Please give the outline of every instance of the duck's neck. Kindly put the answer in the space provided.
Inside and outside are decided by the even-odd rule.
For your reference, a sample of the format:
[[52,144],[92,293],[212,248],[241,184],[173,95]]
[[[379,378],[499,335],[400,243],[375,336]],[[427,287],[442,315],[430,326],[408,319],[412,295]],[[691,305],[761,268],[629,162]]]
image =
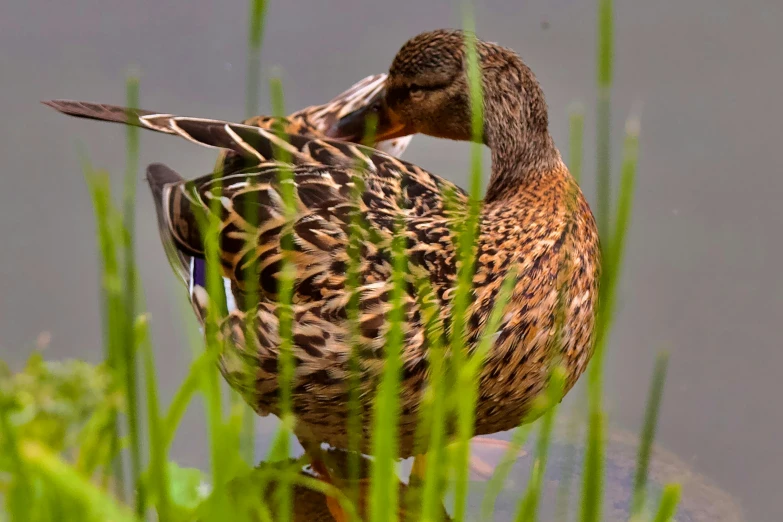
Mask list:
[[490,148],[492,156],[492,173],[486,195],[486,201],[500,200],[557,168],[562,162],[560,155],[548,130],[548,119],[547,108],[540,86],[530,70],[518,59],[508,61],[508,67],[515,69],[513,74],[505,74],[486,84],[484,98],[485,143]]

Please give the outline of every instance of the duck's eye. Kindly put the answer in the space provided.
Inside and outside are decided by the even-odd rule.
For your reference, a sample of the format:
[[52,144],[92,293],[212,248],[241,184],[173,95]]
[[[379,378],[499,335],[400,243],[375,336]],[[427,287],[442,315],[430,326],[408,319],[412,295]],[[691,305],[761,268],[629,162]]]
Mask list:
[[422,86],[415,84],[411,84],[408,89],[409,95],[412,100],[421,100],[424,96],[425,90]]

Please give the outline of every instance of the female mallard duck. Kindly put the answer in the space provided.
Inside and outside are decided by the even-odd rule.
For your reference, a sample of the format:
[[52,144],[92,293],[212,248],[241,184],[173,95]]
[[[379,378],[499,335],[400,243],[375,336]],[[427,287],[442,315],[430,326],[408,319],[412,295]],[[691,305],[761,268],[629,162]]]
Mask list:
[[[364,405],[362,448],[369,448],[371,400],[383,363],[391,268],[390,246],[397,221],[402,220],[407,238],[408,272],[427,275],[443,310],[448,313],[457,269],[451,224],[467,212],[468,199],[464,192],[440,177],[377,150],[339,140],[356,140],[369,109],[377,112],[377,139],[384,140],[420,133],[457,140],[470,140],[472,135],[464,33],[440,29],[416,36],[405,44],[394,59],[378,103],[369,104],[334,122],[326,134],[335,139],[276,134],[264,128],[208,120],[160,115],[144,116],[143,126],[180,135],[204,145],[225,149],[243,161],[243,170],[186,181],[162,165],[150,165],[147,175],[156,201],[163,239],[179,272],[188,272],[181,259],[204,260],[205,251],[197,217],[219,202],[221,269],[231,283],[237,306],[222,324],[223,334],[232,341],[221,356],[221,372],[260,414],[279,413],[278,366],[279,344],[276,296],[281,257],[280,237],[285,221],[279,187],[280,170],[293,170],[296,204],[293,228],[297,272],[294,291],[294,354],[296,365],[293,400],[298,436],[306,443],[325,442],[340,449],[348,446],[346,427],[350,342],[345,275],[350,217],[358,210],[374,236],[362,243],[360,265],[361,394]],[[513,269],[518,276],[498,333],[480,375],[475,434],[491,433],[516,427],[545,385],[554,361],[565,366],[568,389],[585,369],[591,354],[599,268],[598,238],[592,213],[561,158],[548,131],[547,109],[542,92],[532,72],[513,51],[488,42],[476,41],[483,89],[483,141],[492,152],[492,174],[481,212],[467,341],[472,349],[486,322],[506,274]],[[413,289],[405,297],[405,336],[399,446],[400,457],[413,455],[417,410],[427,370],[427,342]],[[243,274],[255,264],[261,297],[258,307],[245,306]],[[257,315],[255,336],[244,336],[247,313]],[[363,191],[357,201],[352,196],[356,177],[362,179]],[[248,209],[259,216],[258,227],[248,225]],[[289,164],[273,160],[281,149],[289,156]],[[195,300],[207,299],[204,290],[193,293]],[[448,213],[444,200],[451,193]]]

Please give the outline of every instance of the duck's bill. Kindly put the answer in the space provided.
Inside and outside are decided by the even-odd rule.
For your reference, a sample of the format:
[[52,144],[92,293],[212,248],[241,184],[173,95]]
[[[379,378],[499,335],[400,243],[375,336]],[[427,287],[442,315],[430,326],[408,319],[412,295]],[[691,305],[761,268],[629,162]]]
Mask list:
[[415,131],[397,118],[397,116],[386,107],[383,97],[385,93],[381,91],[376,95],[376,99],[364,106],[338,119],[326,132],[327,136],[344,140],[356,142],[364,142],[370,140],[376,143],[401,138],[412,135]]

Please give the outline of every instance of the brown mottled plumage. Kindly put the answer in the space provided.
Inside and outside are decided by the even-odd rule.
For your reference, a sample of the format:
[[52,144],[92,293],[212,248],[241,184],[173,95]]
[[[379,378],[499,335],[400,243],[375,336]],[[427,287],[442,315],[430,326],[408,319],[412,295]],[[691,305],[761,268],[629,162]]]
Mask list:
[[[231,340],[220,361],[223,374],[260,414],[279,414],[278,365],[279,345],[276,294],[281,259],[280,236],[284,221],[278,173],[288,166],[272,159],[280,149],[289,154],[294,177],[296,208],[295,222],[294,355],[297,364],[293,394],[298,436],[305,442],[347,447],[346,414],[350,346],[345,281],[349,221],[357,209],[366,223],[360,251],[361,369],[363,448],[370,448],[370,404],[383,367],[391,268],[390,248],[396,219],[402,220],[407,238],[408,272],[429,277],[444,315],[448,316],[457,268],[451,226],[467,213],[468,197],[450,182],[383,152],[333,139],[274,134],[265,128],[166,115],[151,117],[144,125],[227,151],[242,162],[242,169],[185,182],[164,166],[152,165],[147,173],[156,199],[165,244],[181,258],[204,259],[204,250],[196,216],[219,200],[222,274],[229,280],[238,308],[230,313],[221,330]],[[480,377],[475,433],[484,434],[516,427],[545,383],[553,363],[565,363],[570,388],[585,368],[591,355],[599,268],[598,238],[593,216],[548,133],[546,104],[536,78],[512,50],[477,40],[484,98],[484,142],[492,151],[492,175],[480,217],[473,296],[468,324],[468,346],[472,350],[487,320],[505,275],[512,269],[519,274],[497,336]],[[463,32],[435,31],[414,37],[397,53],[378,101],[336,120],[326,132],[332,137],[357,141],[369,109],[378,112],[378,139],[393,139],[418,132],[458,140],[471,139],[469,94]],[[400,457],[412,456],[417,410],[427,371],[427,345],[413,288],[405,297],[405,337],[400,426]],[[242,274],[255,263],[262,297],[257,309],[244,303]],[[247,313],[257,314],[255,342],[249,345],[244,330]],[[454,193],[454,210],[445,211],[445,193]],[[364,188],[357,202],[350,196],[358,179]],[[193,291],[197,307],[204,307],[205,291]],[[249,225],[249,212],[258,213],[259,227]],[[558,316],[562,316],[562,332],[556,337]]]
[[[273,117],[261,115],[245,119],[242,124],[270,129],[281,124],[284,133],[308,136],[321,136],[325,133],[342,118],[362,108],[378,111],[383,99],[383,91],[387,74],[379,74],[364,78],[326,104],[307,107],[290,115],[284,120]],[[410,136],[376,142],[375,148],[396,157],[401,156],[411,140]],[[224,173],[239,169],[243,166],[242,162],[233,163],[240,156],[227,149],[221,153],[216,168]]]

